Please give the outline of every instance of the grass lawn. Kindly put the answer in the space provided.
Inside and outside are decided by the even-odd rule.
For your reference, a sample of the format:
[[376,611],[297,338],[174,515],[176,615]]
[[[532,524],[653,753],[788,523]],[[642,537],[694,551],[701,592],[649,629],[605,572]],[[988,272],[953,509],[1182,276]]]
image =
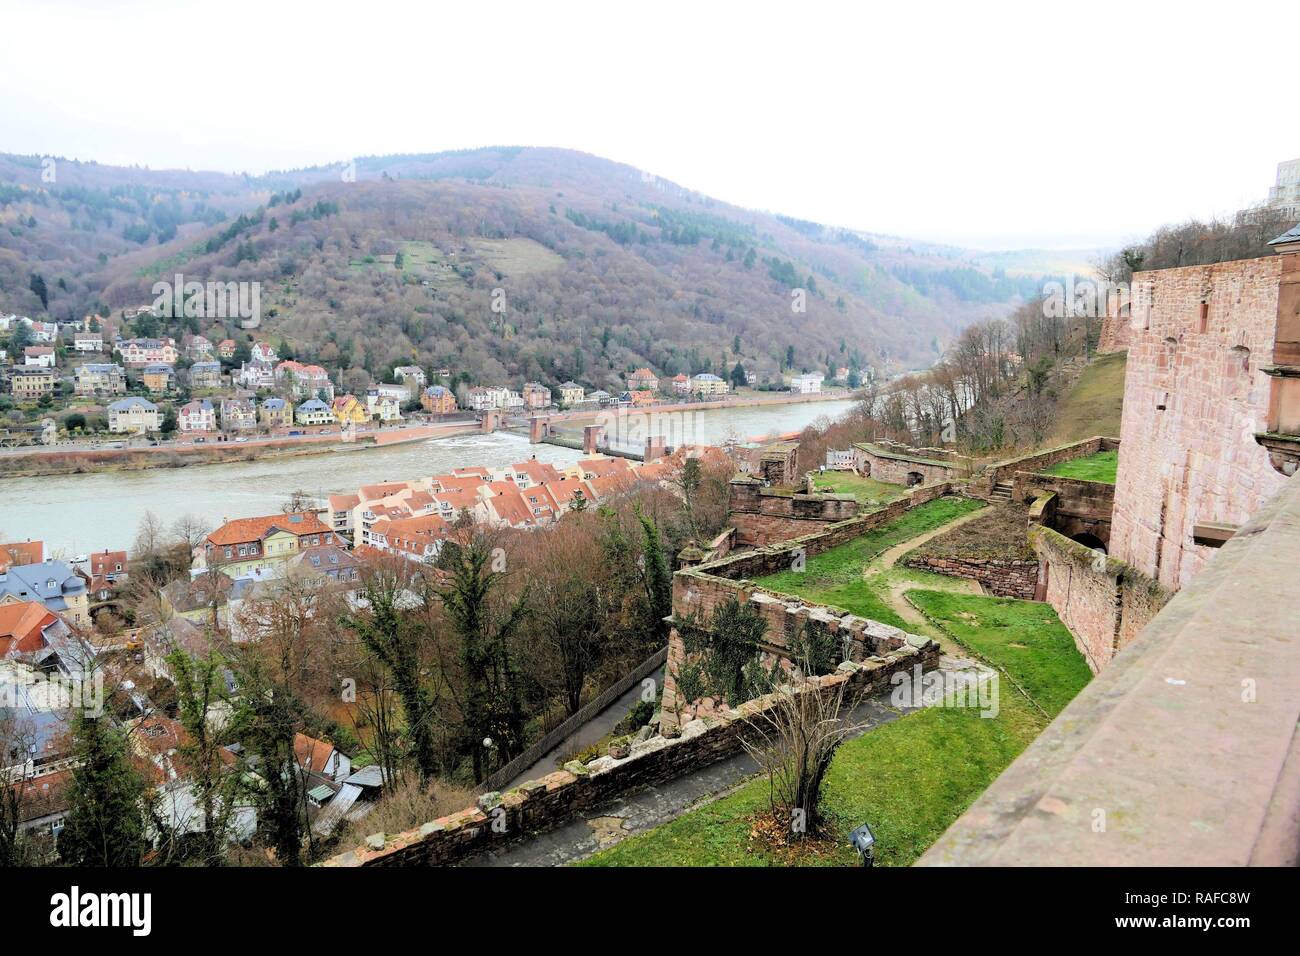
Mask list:
[[[974,708],[932,707],[898,718],[840,746],[828,775],[823,794],[831,832],[845,835],[866,820],[877,835],[877,862],[883,865],[911,865],[1048,724],[1048,715],[1055,716],[1092,676],[1069,635],[1049,605],[942,591],[912,590],[906,594],[936,625],[974,653],[1002,669],[1025,691],[1001,681],[997,717],[985,718]],[[588,866],[783,866],[791,864],[751,836],[751,817],[768,806],[767,780],[757,777],[726,796],[645,833],[633,836],[579,863]],[[801,858],[800,865],[856,865],[857,856],[845,843],[822,855]],[[828,551],[829,564],[820,573],[838,574],[846,560]],[[923,580],[934,577],[897,568],[890,571]],[[878,528],[885,538],[898,539],[898,529]],[[812,576],[816,559],[811,560],[805,579]],[[866,591],[879,603],[884,601],[875,591]]]
[[884,504],[907,495],[909,491],[905,486],[880,481],[867,477],[859,476],[852,472],[827,471],[813,474],[813,486],[815,491],[820,491],[854,495],[861,504]]
[[907,626],[862,576],[862,567],[890,548],[984,506],[981,501],[957,498],[940,498],[911,510],[898,519],[881,526],[843,545],[808,559],[804,572],[786,571],[763,577],[754,582],[761,586],[817,603],[834,605],[852,613],[899,627]]
[[[935,623],[979,656],[1008,674],[1050,715],[1055,716],[1091,678],[1091,671],[1077,649],[1072,636],[1048,604],[1010,599],[925,590],[907,591],[907,598]],[[1004,687],[1003,700],[1011,696]]]
[[1083,371],[1075,384],[1058,405],[1056,425],[1048,444],[1057,444],[1080,440],[1097,435],[1119,436],[1127,353],[1119,352],[1099,356]]
[[[1047,722],[1019,695],[1003,694],[998,717],[984,720],[975,709],[931,707],[879,727],[841,746],[827,776],[824,800],[832,831],[846,834],[866,820],[877,836],[877,864],[903,867],[912,864],[1037,735]],[[749,816],[768,807],[768,787],[764,777],[745,783],[739,790],[648,832],[634,836],[577,864],[585,866],[763,866],[788,865],[750,838]],[[844,842],[831,854],[801,861],[811,865],[857,865],[857,854]]]
[[1046,470],[1046,474],[1070,478],[1115,484],[1118,464],[1118,451],[1102,451],[1086,457],[1061,462]]

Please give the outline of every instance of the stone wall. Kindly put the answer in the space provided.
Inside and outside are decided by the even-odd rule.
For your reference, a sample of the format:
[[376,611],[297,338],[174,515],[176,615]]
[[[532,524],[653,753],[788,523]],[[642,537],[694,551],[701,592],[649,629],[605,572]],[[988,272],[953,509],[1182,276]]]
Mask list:
[[996,559],[941,557],[917,557],[904,559],[903,563],[907,566],[945,575],[970,579],[979,582],[985,591],[996,596],[1028,600],[1034,600],[1037,588],[1039,564],[1033,561],[1015,561]]
[[861,474],[883,482],[909,486],[934,484],[965,477],[971,473],[973,463],[970,459],[943,449],[914,448],[896,443],[881,441],[854,445],[855,470]]
[[1016,472],[1013,481],[1013,500],[1029,503],[1048,495],[1055,495],[1051,520],[1043,523],[1069,537],[1086,533],[1094,535],[1109,549],[1115,486],[1109,483],[1023,472]]
[[1195,524],[1241,524],[1286,481],[1270,464],[1268,451],[1256,443],[1255,433],[1265,431],[1271,382],[1261,369],[1272,364],[1279,303],[1282,256],[1138,273],[1134,279],[1133,327],[1129,341],[1121,431],[1123,447],[1118,470],[1110,550],[1113,555],[1174,590],[1186,585],[1215,551],[1192,541]]
[[1168,593],[1151,579],[1121,562],[1084,546],[1049,528],[1037,526],[1030,529],[1030,542],[1039,557],[1038,578],[1043,597],[1074,636],[1078,648],[1094,673],[1099,672],[1155,615],[1168,599]]
[[1095,436],[1091,438],[1018,457],[988,464],[971,487],[971,493],[986,498],[997,483],[1013,481],[1017,472],[1038,473],[1062,462],[1092,455],[1102,451],[1111,451],[1121,447],[1118,439]]
[[[777,704],[773,694],[685,723],[674,737],[659,736],[632,744],[626,758],[602,757],[584,765],[572,760],[565,768],[504,793],[484,793],[474,806],[396,835],[376,834],[367,844],[324,861],[321,865],[329,867],[450,865],[475,854],[553,828],[581,811],[602,805],[618,796],[696,771],[740,750],[748,725]],[[836,673],[810,680],[802,692],[830,694],[845,683],[851,696],[874,693],[888,686],[893,673],[909,673],[915,665],[933,666],[938,660],[938,647],[929,641],[924,649],[908,646],[884,658],[842,664]]]
[[732,481],[729,487],[729,504],[730,522],[735,531],[735,545],[753,547],[814,533],[826,525],[855,517],[859,505],[853,495],[833,494],[793,494],[765,486],[756,479],[739,478]]

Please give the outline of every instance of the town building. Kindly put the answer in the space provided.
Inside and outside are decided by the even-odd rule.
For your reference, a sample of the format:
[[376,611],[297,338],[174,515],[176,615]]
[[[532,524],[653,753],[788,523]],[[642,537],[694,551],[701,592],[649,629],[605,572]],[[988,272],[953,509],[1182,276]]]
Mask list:
[[133,396],[118,401],[108,406],[108,418],[109,432],[117,434],[142,434],[160,431],[161,425],[161,415],[158,405],[139,397]]
[[200,361],[193,364],[189,370],[189,381],[191,389],[217,389],[221,387],[222,369],[220,362],[216,361]]
[[258,408],[258,419],[261,425],[268,429],[291,426],[293,422],[293,405],[286,400],[278,397],[270,397],[261,402]]
[[312,511],[272,515],[228,521],[209,535],[196,551],[196,563],[203,568],[216,568],[233,578],[247,577],[255,573],[284,571],[284,563],[311,548],[342,546],[344,542]]
[[390,395],[386,395],[381,392],[379,387],[372,387],[367,390],[366,399],[366,410],[370,418],[386,422],[400,421],[402,417],[400,411],[400,400]]
[[701,373],[692,377],[690,388],[692,394],[702,397],[725,395],[729,389],[728,383],[718,376],[710,373]]
[[565,382],[559,386],[560,398],[560,404],[565,407],[570,407],[584,402],[585,398],[585,390],[583,386],[570,380]]
[[90,624],[88,611],[89,603],[86,581],[69,563],[50,558],[38,564],[12,565],[0,573],[0,606],[15,603],[36,602],[47,610],[59,615],[69,624],[75,627],[84,627]]
[[321,398],[327,402],[334,399],[334,387],[326,370],[318,365],[301,363],[291,360],[286,360],[274,366],[274,379],[277,384],[287,389],[297,398]]
[[454,394],[443,385],[433,385],[424,389],[420,397],[421,405],[425,411],[435,415],[444,415],[453,413],[458,409]]
[[158,363],[149,365],[144,368],[141,375],[142,384],[152,394],[164,394],[172,389],[174,382],[174,371],[171,365]]
[[24,366],[29,367],[54,368],[56,364],[56,353],[53,346],[27,346],[24,350]]
[[1270,188],[1268,201],[1269,205],[1283,212],[1283,214],[1294,219],[1300,219],[1300,158],[1278,163],[1276,182],[1274,186]]
[[55,390],[57,379],[56,373],[52,368],[42,367],[16,367],[10,370],[10,389],[15,398],[22,400],[36,399],[43,395],[50,394]]
[[102,332],[75,332],[73,347],[75,352],[82,353],[98,353],[103,351],[104,340]]
[[313,398],[305,401],[298,405],[294,412],[294,421],[300,425],[327,425],[335,423],[335,416],[330,406],[318,399]]
[[254,391],[270,390],[276,387],[277,381],[274,367],[266,363],[246,362],[241,364],[241,368],[232,374],[232,382],[240,387]]
[[542,384],[534,382],[529,382],[524,385],[522,392],[523,403],[527,409],[536,410],[548,407],[551,403],[551,390]]
[[115,349],[121,356],[124,363],[129,367],[142,367],[155,364],[175,365],[179,357],[174,341],[168,337],[160,339],[135,339],[121,340],[115,345]]
[[257,417],[254,403],[252,399],[235,398],[228,398],[221,401],[220,410],[220,422],[222,430],[230,432],[255,430],[257,426]]
[[824,379],[824,375],[818,371],[795,376],[790,379],[790,390],[797,394],[816,394],[821,392]]
[[222,359],[233,359],[237,350],[237,346],[234,340],[227,338],[218,343],[216,349],[218,357]]
[[205,337],[201,335],[188,335],[183,338],[182,343],[186,356],[193,360],[198,361],[212,357],[214,353],[213,344]]
[[217,425],[216,411],[211,401],[205,398],[192,400],[184,405],[179,409],[177,419],[179,431],[183,433],[198,432],[211,432],[216,431]]
[[[252,345],[250,352],[252,361],[267,364],[274,365],[278,360],[278,353],[273,347],[264,342],[257,342]],[[319,368],[319,366],[303,366],[306,368]]]
[[659,379],[647,368],[639,368],[627,378],[627,390],[632,392],[645,390],[656,392],[659,387]]
[[44,551],[43,542],[39,540],[35,541],[29,540],[22,542],[0,543],[0,573],[14,565],[38,564],[44,560]]
[[76,395],[86,397],[120,395],[126,393],[126,378],[125,369],[118,365],[110,363],[87,363],[78,367],[74,374],[74,390]]
[[671,379],[673,392],[678,395],[688,395],[691,391],[691,381],[690,377],[684,374],[678,374]]
[[418,398],[427,381],[424,370],[418,366],[399,366],[394,369],[394,375],[407,389],[407,401],[414,400]]
[[365,404],[352,395],[344,395],[333,400],[331,407],[335,418],[341,425],[360,424],[370,421],[370,414]]

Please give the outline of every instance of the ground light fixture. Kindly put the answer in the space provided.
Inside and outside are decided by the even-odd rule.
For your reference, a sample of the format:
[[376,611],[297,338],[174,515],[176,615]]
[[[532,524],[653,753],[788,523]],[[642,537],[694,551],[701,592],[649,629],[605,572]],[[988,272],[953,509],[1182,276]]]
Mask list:
[[864,867],[874,867],[874,850],[876,839],[873,832],[868,824],[864,823],[850,834],[849,839],[854,848],[859,854]]

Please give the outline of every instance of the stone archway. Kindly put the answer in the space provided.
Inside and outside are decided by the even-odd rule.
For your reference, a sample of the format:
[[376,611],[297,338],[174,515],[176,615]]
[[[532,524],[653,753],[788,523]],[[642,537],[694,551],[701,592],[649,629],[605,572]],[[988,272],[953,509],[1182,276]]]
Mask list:
[[922,473],[914,471],[906,473],[906,486],[910,488],[920,486],[924,481],[924,477]]

